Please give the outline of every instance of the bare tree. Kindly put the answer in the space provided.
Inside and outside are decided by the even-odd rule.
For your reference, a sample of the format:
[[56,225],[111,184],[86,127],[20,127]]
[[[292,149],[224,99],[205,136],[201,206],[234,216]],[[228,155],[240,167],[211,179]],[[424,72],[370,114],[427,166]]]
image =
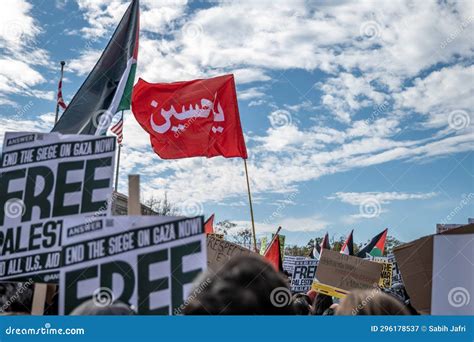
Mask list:
[[149,207],[151,209],[157,214],[155,215],[164,216],[176,216],[180,214],[179,209],[175,204],[170,202],[167,198],[167,193],[165,193],[164,198],[165,199],[160,199],[153,196],[152,196],[145,201],[145,205]]

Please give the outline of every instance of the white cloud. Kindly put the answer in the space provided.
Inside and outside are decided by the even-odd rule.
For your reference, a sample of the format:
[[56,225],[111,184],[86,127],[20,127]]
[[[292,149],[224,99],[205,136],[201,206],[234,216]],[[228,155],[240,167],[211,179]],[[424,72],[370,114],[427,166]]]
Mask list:
[[374,200],[381,204],[387,204],[394,201],[417,200],[422,200],[429,199],[434,197],[438,194],[434,192],[424,193],[414,193],[392,192],[337,192],[332,196],[328,197],[328,199],[336,199],[341,201],[341,202],[350,204],[356,206],[358,206],[369,200]]

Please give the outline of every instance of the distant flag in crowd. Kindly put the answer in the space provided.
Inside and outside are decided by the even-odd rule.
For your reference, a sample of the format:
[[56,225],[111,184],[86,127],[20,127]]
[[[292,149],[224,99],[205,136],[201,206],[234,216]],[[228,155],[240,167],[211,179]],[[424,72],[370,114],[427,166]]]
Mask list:
[[111,132],[115,134],[117,137],[117,141],[119,145],[121,145],[123,141],[123,122],[124,124],[123,110],[120,119],[115,125],[111,127]]
[[266,250],[264,255],[265,259],[273,265],[277,271],[283,271],[283,265],[281,256],[279,235],[278,235],[271,240],[271,244]]
[[341,248],[340,254],[350,255],[354,255],[353,240],[353,230],[352,230]]
[[63,72],[63,67],[64,63],[62,60],[61,65],[61,72],[60,79],[58,84],[57,101],[58,106],[59,106],[65,110],[67,107],[66,103],[64,101],[62,93]]
[[388,230],[388,228],[383,231],[374,237],[364,248],[360,250],[357,256],[363,258],[367,257],[367,255],[374,256],[383,256],[386,239]]
[[235,84],[233,75],[225,75],[218,77],[171,83],[149,83],[140,78],[134,88],[132,99],[132,111],[140,125],[149,133],[153,150],[163,159],[175,159],[202,156],[207,157],[223,156],[227,158],[236,157],[247,158],[247,152],[241,125],[238,107]]
[[311,252],[309,257],[313,259],[320,259],[320,254],[321,256],[322,249],[331,249],[330,246],[329,241],[329,237],[328,233],[326,233],[320,245],[315,242],[314,245],[312,252]]
[[135,75],[138,50],[139,24],[139,0],[133,0],[125,13],[113,35],[98,61],[54,127],[52,131],[67,134],[85,134],[98,135],[105,134],[111,123],[113,115],[121,110],[130,109],[131,97]]
[[214,233],[213,223],[214,221],[214,214],[212,214],[205,223],[204,226],[204,230],[206,234],[210,234]]

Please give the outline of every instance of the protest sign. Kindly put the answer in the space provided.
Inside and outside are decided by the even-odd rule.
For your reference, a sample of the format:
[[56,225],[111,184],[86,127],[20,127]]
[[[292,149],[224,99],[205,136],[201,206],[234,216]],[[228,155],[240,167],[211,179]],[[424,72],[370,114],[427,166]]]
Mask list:
[[392,283],[403,283],[403,281],[401,275],[400,270],[396,261],[395,255],[394,254],[390,254],[387,256],[388,262],[392,264]]
[[6,133],[0,164],[0,226],[0,280],[19,280],[32,278],[36,281],[44,282],[57,281],[58,275],[56,271],[60,262],[60,241],[64,218],[68,216],[82,217],[109,214],[109,203],[112,193],[112,182],[115,153],[115,138],[94,136],[32,133]]
[[378,263],[366,260],[353,256],[342,254],[338,252],[330,250],[324,250],[319,261],[316,276],[318,282],[345,290],[349,291],[353,289],[363,289],[372,288],[378,285],[382,269],[382,265]]
[[315,277],[318,261],[314,259],[307,259],[303,260],[295,260],[294,265],[291,282],[291,288],[292,292],[306,292],[310,289],[312,284]]
[[208,268],[214,272],[216,272],[232,258],[243,255],[248,255],[254,253],[250,250],[233,243],[207,235],[207,264]]
[[283,270],[288,272],[291,275],[293,275],[295,264],[296,261],[299,260],[303,260],[310,259],[302,256],[293,256],[285,255],[283,261]]
[[380,262],[383,266],[379,283],[379,287],[387,289],[392,286],[392,272],[393,266],[391,263],[385,262]]
[[86,300],[92,299],[103,305],[111,304],[115,299],[133,305],[140,315],[150,314],[165,315],[172,314],[184,301],[191,289],[191,285],[200,272],[206,268],[206,254],[205,235],[203,229],[203,217],[187,218],[130,216],[126,217],[116,217],[100,218],[91,223],[94,228],[85,227],[81,219],[66,219],[63,237],[63,261],[60,273],[60,293],[59,310],[60,314],[68,314],[76,307]]
[[462,234],[456,235],[434,236],[433,257],[433,282],[432,287],[431,310],[431,315],[472,315],[474,312],[474,300],[470,297],[474,295],[474,278],[472,272],[474,261],[474,234]]
[[[394,248],[394,254],[403,279],[404,284],[412,305],[419,313],[426,314],[430,314],[431,310],[432,296],[433,267],[433,253],[434,235],[429,235],[405,244],[398,246]],[[474,234],[474,223],[457,228],[448,230],[438,235],[441,236],[447,236],[461,234]]]

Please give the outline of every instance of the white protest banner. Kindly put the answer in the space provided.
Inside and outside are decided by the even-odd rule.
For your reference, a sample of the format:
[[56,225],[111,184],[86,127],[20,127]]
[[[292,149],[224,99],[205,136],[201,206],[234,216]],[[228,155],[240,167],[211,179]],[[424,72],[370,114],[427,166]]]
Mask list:
[[134,306],[140,315],[153,314],[170,315],[181,306],[191,290],[192,283],[201,272],[206,269],[207,262],[206,251],[206,239],[203,229],[203,217],[185,218],[150,216],[117,216],[100,218],[86,224],[80,219],[70,218],[66,220],[62,243],[63,262],[60,273],[60,291],[59,314],[68,314],[81,303],[92,298],[103,305],[111,304],[115,299]]
[[304,260],[308,259],[308,258],[301,256],[295,256],[285,255],[284,257],[282,267],[283,265],[283,270],[288,272],[291,275],[293,275],[295,264],[295,262],[300,260]]
[[292,292],[306,292],[310,289],[312,284],[315,277],[318,261],[315,259],[307,259],[305,260],[295,260],[294,269],[292,275],[291,284],[291,288]]
[[14,133],[6,132],[0,165],[0,280],[15,280],[28,279],[32,276],[35,281],[46,282],[58,280],[57,268],[60,262],[60,242],[64,216],[82,217],[109,214],[110,201],[112,194],[112,182],[116,144],[114,137],[100,137],[81,135],[62,135],[55,133]]
[[434,236],[433,249],[433,261],[431,305],[431,315],[472,315],[474,311],[474,279],[472,270],[474,262],[474,234],[458,234],[452,235],[444,234]]

